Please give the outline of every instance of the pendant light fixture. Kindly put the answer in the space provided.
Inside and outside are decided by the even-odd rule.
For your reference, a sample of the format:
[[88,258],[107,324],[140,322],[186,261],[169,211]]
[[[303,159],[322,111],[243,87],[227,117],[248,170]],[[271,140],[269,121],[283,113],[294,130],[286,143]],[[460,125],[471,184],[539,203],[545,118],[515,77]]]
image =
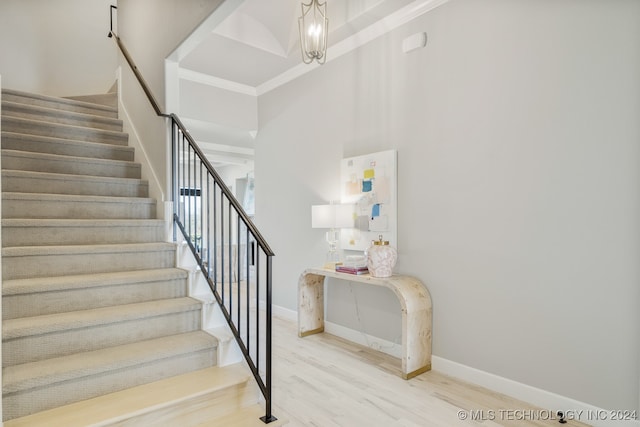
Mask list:
[[324,64],[326,58],[328,24],[329,20],[326,16],[326,3],[319,3],[319,0],[311,0],[309,4],[301,3],[302,16],[298,19],[302,57],[304,64],[309,64],[315,60],[320,64]]

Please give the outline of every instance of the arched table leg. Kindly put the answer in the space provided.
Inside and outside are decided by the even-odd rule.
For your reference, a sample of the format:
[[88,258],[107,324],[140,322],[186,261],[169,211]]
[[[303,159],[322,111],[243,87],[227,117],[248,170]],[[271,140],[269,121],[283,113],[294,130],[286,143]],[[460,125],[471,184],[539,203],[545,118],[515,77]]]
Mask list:
[[403,349],[402,364],[402,375],[404,379],[409,379],[431,369],[432,335],[432,306],[430,294],[425,286],[418,279],[408,276],[394,276],[387,278],[377,278],[367,275],[353,275],[337,272],[327,269],[307,269],[300,276],[298,286],[298,336],[303,337],[324,331],[324,278],[328,277],[386,287],[392,290],[400,302],[402,313],[402,345]]

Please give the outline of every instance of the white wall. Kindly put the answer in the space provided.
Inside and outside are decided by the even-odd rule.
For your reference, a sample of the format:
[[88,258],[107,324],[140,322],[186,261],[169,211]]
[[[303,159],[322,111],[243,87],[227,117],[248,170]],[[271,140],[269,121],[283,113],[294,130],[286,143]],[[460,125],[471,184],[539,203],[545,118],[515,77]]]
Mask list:
[[257,119],[257,96],[238,93],[222,89],[209,85],[182,79],[179,84],[180,100],[180,117],[214,123],[216,126],[247,131],[257,131],[258,126]]
[[[310,229],[310,205],[337,199],[340,158],[394,148],[398,150],[399,186],[399,273],[414,275],[426,283],[434,300],[434,355],[602,408],[638,410],[640,350],[640,175],[640,2],[633,0],[453,0],[377,40],[259,98],[260,128],[256,142],[256,219],[274,251],[274,303],[295,311],[298,276],[304,268],[321,264],[325,248],[322,231]],[[363,324],[334,310],[328,319],[379,337],[390,332],[365,319],[390,303],[392,296],[357,289]],[[328,306],[338,305],[346,312],[354,309],[343,282],[329,284]],[[429,32],[428,47],[403,55],[402,39],[419,31]]]
[[134,59],[141,72],[162,107],[164,100],[165,81],[164,72],[165,60],[175,48],[181,44],[184,40],[196,27],[200,23],[218,7],[222,0],[119,0],[118,5],[118,32]]
[[114,71],[117,65],[117,57],[112,42],[107,36],[109,29],[109,5],[118,3],[114,0],[96,0],[89,2],[82,0],[58,0],[54,2],[47,0],[1,0],[0,5],[0,71],[4,78],[4,87],[19,90],[57,96],[66,96],[105,93],[114,82]]
[[[165,59],[189,34],[205,18],[219,5],[221,0],[164,0],[159,2],[155,0],[120,0],[118,4],[118,21],[117,32],[163,112],[172,113],[165,108]],[[170,151],[166,128],[163,124],[163,119],[159,119],[121,54],[120,61],[122,69],[122,101],[138,131],[140,142],[148,156],[151,167],[155,170],[158,178],[165,186],[165,194],[169,194]]]
[[[235,186],[237,180],[240,179],[247,178],[248,175],[252,173],[254,168],[252,163],[245,165],[231,165],[223,166],[216,168],[216,170],[222,179],[229,188],[233,190],[233,194],[238,197],[237,189]],[[242,203],[241,199],[237,200]]]

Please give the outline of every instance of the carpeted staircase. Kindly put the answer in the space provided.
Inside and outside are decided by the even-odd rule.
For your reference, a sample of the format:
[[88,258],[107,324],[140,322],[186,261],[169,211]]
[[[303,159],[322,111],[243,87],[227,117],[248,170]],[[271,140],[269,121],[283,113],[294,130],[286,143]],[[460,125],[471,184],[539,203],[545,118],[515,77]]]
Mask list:
[[[202,330],[202,303],[188,296],[187,273],[176,267],[176,245],[164,241],[164,221],[156,218],[156,201],[148,198],[148,183],[141,179],[141,165],[134,162],[134,150],[127,146],[128,135],[122,132],[122,121],[118,119],[117,94],[89,98],[65,99],[30,94],[4,89],[2,93],[2,305],[3,419],[16,423],[4,425],[37,425],[28,414],[43,413],[46,426],[54,417],[45,411],[104,395],[119,396],[117,392],[137,386],[159,384],[160,390],[140,389],[139,393],[168,395],[181,386],[165,381],[178,381],[184,373],[187,382],[211,375],[216,364],[216,338]],[[138,421],[132,425],[148,425],[140,415],[153,410],[136,407],[130,410]],[[153,401],[145,405],[171,412],[171,403]],[[240,373],[238,381],[227,381],[234,387],[247,382],[248,375]],[[190,425],[181,420],[156,425]],[[207,394],[194,383],[201,400]],[[97,401],[94,405],[109,406],[105,401]],[[86,418],[76,425],[90,425]],[[68,421],[61,421],[58,425],[73,425]],[[117,414],[118,420],[129,417]],[[186,400],[183,395],[173,400]],[[101,420],[102,425],[114,425]]]

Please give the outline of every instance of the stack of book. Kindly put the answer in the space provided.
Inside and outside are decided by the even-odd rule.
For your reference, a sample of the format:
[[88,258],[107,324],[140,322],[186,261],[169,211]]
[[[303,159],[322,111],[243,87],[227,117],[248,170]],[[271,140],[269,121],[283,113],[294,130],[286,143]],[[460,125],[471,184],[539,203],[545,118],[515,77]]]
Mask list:
[[346,257],[344,262],[336,266],[336,271],[339,272],[359,275],[368,273],[367,262],[366,257],[362,255],[352,255]]
[[368,274],[368,268],[365,266],[354,267],[345,265],[336,265],[335,269],[337,273],[338,272],[359,275],[364,274]]

